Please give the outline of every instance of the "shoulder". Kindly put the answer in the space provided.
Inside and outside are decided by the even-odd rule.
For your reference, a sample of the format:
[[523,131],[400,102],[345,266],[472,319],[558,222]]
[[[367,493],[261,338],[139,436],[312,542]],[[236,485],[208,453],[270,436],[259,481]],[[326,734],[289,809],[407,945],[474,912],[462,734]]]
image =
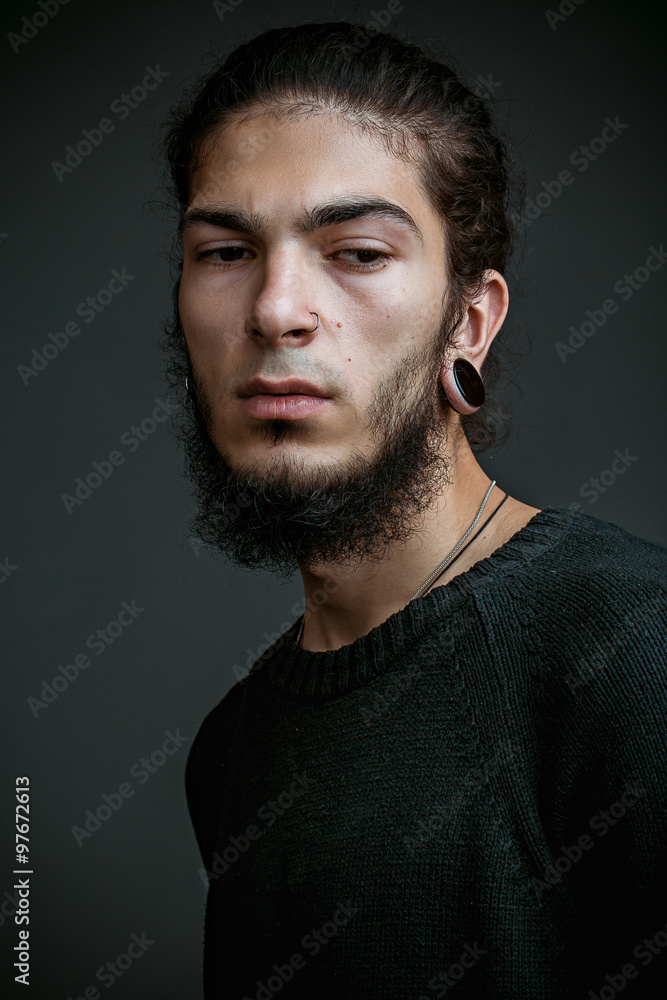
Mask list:
[[244,693],[244,685],[236,682],[207,713],[200,724],[196,734],[193,746],[197,743],[205,743],[209,746],[224,739],[229,726],[238,711],[239,705]]
[[235,684],[212,709],[206,714],[197,731],[189,750],[185,771],[186,787],[191,790],[202,781],[209,781],[215,776],[222,776],[223,764],[226,754],[226,748],[234,742],[234,726],[238,711],[239,699],[242,695],[242,688]]
[[667,583],[667,548],[641,537],[614,523],[601,520],[589,514],[568,508],[550,507],[544,509],[526,525],[553,542],[543,549],[545,564],[557,563],[567,577],[605,575],[612,573],[623,580],[646,579]]
[[563,508],[545,508],[519,533],[513,559],[505,564],[486,600],[479,600],[479,610],[487,619],[487,628],[511,637],[527,683],[533,680],[547,685],[556,699],[576,693],[581,704],[583,692],[594,693],[608,705],[610,697],[642,702],[649,690],[667,686],[667,548],[639,537],[620,526]]
[[539,537],[543,544],[534,548],[534,555],[508,568],[514,590],[526,600],[538,618],[558,617],[562,630],[594,619],[621,622],[629,616],[639,615],[642,620],[651,619],[664,629],[667,603],[667,548],[638,536],[617,524],[602,521],[590,515],[563,508],[546,508],[523,529]]
[[[667,548],[638,537],[621,526],[566,509],[550,508],[537,515],[549,543],[537,548],[536,554],[507,569],[503,591],[507,613],[515,617],[521,637],[507,689],[514,692],[517,726],[526,726],[540,741],[543,772],[550,773],[556,800],[560,795],[574,815],[615,800],[625,781],[649,782],[665,760],[667,723]],[[656,788],[637,813],[653,831],[658,829],[658,815],[665,802]]]
[[635,624],[653,622],[664,634],[667,599],[667,548],[639,537],[619,525],[601,521],[587,514],[574,514],[571,536],[571,551],[562,552],[563,581],[591,613],[600,612],[611,620],[624,621],[630,618]]
[[562,511],[564,519],[567,523],[571,540],[575,543],[571,559],[572,566],[584,570],[612,570],[624,578],[655,578],[663,583],[667,582],[667,548],[634,534],[616,523],[604,521],[585,513],[561,508],[553,508]]
[[185,769],[185,788],[188,807],[193,827],[205,865],[209,867],[214,848],[219,814],[223,801],[228,778],[229,765],[226,761],[230,744],[234,737],[232,725],[238,691],[233,687],[205,717],[198,730],[190,747]]
[[524,619],[525,628],[532,634],[536,657],[530,662],[529,673],[545,683],[553,719],[559,717],[564,729],[578,729],[582,743],[590,738],[597,747],[629,743],[618,752],[630,752],[631,745],[659,743],[667,720],[667,548],[637,536],[617,524],[604,522],[589,515],[563,510],[563,522],[567,529],[557,545],[552,546],[524,577],[522,595],[529,610]]

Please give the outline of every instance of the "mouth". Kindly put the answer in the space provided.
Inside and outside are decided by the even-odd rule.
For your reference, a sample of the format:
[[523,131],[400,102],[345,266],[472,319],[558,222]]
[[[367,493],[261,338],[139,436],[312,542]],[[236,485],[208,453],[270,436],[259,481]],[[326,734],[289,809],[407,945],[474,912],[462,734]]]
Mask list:
[[251,396],[241,397],[239,401],[242,408],[248,415],[260,419],[297,419],[313,415],[332,403],[331,398],[303,393],[257,393]]
[[283,396],[291,396],[298,395],[310,397],[329,398],[327,391],[323,388],[298,378],[291,378],[275,382],[260,377],[256,377],[248,382],[239,392],[240,398],[248,398],[260,395]]
[[247,414],[258,419],[297,419],[313,415],[327,406],[332,400],[325,389],[298,378],[291,378],[274,382],[257,376],[248,382],[239,392],[240,405]]

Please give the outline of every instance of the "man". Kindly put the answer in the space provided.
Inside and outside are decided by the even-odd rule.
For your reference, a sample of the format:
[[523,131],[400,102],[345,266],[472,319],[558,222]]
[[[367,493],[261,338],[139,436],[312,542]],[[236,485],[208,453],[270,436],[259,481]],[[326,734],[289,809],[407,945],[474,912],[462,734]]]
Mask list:
[[413,998],[455,996],[509,1000],[627,995],[655,997],[667,919],[656,885],[665,857],[663,773],[666,551],[585,515],[522,503],[491,482],[473,455],[499,432],[500,409],[490,393],[499,368],[494,343],[509,309],[505,270],[511,246],[511,192],[504,148],[485,108],[446,67],[388,34],[360,42],[356,26],[341,22],[270,31],[232,53],[172,117],[165,144],[180,209],[183,252],[168,343],[172,381],[187,386],[186,417],[180,429],[199,506],[196,535],[241,565],[303,575],[306,609],[205,719],[187,761],[187,800],[209,882],[205,929],[205,997]]

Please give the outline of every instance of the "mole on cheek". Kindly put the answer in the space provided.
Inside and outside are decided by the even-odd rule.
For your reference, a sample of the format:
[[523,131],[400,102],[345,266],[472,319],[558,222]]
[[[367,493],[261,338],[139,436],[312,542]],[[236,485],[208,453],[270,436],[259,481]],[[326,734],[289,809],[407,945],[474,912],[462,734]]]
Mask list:
[[343,327],[342,326],[342,325],[339,321],[337,324],[338,329],[339,328]]

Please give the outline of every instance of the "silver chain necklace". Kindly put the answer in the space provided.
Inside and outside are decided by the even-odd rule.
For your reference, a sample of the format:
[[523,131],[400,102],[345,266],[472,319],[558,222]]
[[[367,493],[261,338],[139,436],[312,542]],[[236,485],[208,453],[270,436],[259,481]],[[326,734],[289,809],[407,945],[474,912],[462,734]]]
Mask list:
[[[458,551],[470,534],[478,522],[482,514],[488,499],[496,483],[495,479],[489,487],[480,506],[475,518],[465,533],[456,545],[415,593],[406,603],[401,610],[402,610],[423,592],[438,575],[446,564]],[[299,645],[302,635],[305,618],[305,612],[296,639],[296,644]]]

